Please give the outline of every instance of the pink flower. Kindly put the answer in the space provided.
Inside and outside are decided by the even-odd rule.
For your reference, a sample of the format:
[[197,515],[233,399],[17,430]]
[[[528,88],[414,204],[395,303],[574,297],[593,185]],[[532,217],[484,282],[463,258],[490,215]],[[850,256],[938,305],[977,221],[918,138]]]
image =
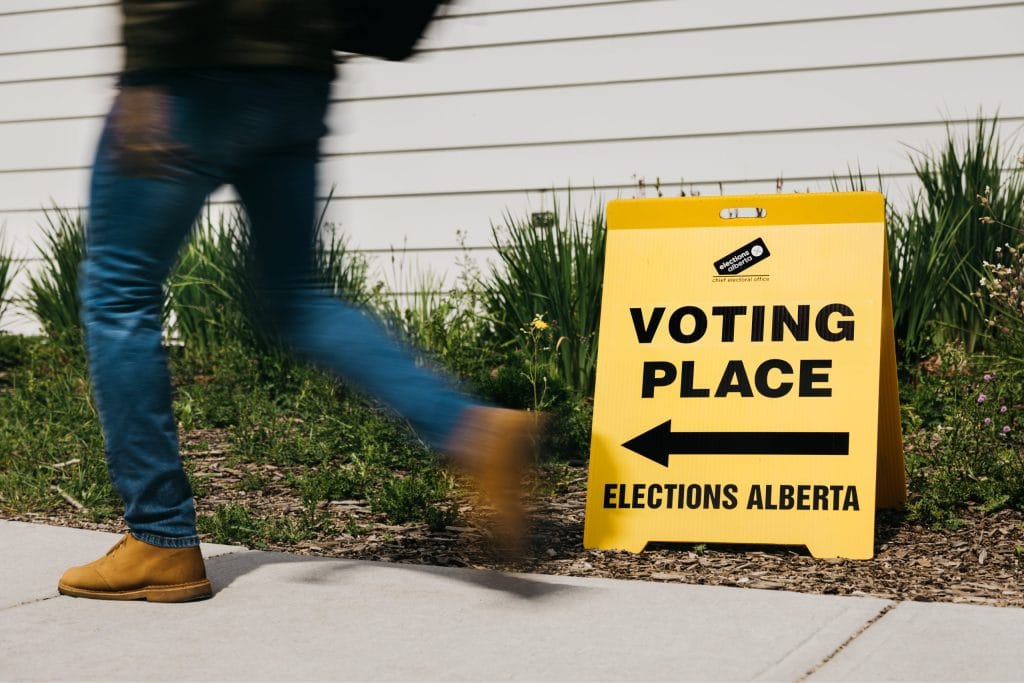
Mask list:
[[1004,425],[1001,431],[1005,434],[1006,434],[1012,431],[1009,425]]
[[979,404],[983,403],[987,400],[987,396],[983,393],[982,393],[978,395],[977,399],[977,403]]
[[992,424],[992,419],[989,417],[985,417],[983,421],[983,424],[987,426]]
[[999,412],[1002,414],[1006,413],[1008,409],[1007,406],[1004,405],[1000,407]]
[[994,376],[989,373],[987,373],[983,375],[983,377],[984,381],[988,382],[992,381]]

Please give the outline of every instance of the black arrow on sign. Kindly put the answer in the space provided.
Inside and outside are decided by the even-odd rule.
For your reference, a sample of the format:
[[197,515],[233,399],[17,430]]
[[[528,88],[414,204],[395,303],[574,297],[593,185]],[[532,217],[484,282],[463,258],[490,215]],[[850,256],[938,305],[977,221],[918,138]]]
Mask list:
[[667,468],[670,455],[849,455],[849,432],[672,432],[670,419],[654,427],[621,445],[654,462]]

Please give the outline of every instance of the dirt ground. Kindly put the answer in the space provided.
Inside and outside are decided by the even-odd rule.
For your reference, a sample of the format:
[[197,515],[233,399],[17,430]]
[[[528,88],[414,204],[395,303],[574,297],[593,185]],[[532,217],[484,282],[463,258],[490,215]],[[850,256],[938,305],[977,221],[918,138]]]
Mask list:
[[[974,511],[965,512],[963,525],[955,529],[935,529],[910,522],[901,513],[884,511],[877,514],[875,557],[866,561],[814,559],[801,547],[656,544],[639,553],[586,550],[582,545],[586,479],[585,467],[570,468],[557,490],[532,500],[533,539],[527,555],[513,564],[498,560],[492,553],[488,535],[482,528],[467,524],[432,533],[424,524],[390,525],[361,501],[334,501],[322,503],[318,512],[328,516],[337,531],[291,545],[267,544],[264,548],[311,555],[590,577],[634,579],[845,595],[867,595],[900,600],[936,601],[1024,607],[1024,513],[1005,511],[987,515]],[[231,502],[244,504],[259,515],[301,516],[302,502],[285,482],[285,469],[264,465],[229,466],[221,455],[191,456],[197,474],[205,478],[207,489],[197,503],[199,514],[212,512],[219,505]],[[49,512],[7,516],[17,520],[111,531],[124,531],[121,521],[93,524],[69,504]],[[237,487],[242,477],[258,472],[269,484],[259,491],[247,493]],[[476,519],[469,496],[459,501],[460,519]]]

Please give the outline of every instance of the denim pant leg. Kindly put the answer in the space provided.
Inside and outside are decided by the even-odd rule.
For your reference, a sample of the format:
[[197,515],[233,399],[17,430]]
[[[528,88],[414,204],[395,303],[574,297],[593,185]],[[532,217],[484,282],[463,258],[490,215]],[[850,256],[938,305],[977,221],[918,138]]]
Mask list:
[[113,159],[109,125],[102,135],[93,170],[85,261],[82,268],[82,311],[92,386],[105,438],[107,463],[112,482],[125,504],[125,519],[135,538],[164,547],[186,547],[198,544],[191,488],[180,462],[176,428],[171,409],[171,386],[162,339],[162,285],[179,249],[214,182],[209,177],[183,171],[171,177],[147,178],[124,175]]
[[444,376],[418,365],[412,354],[363,311],[322,291],[315,279],[313,264],[317,148],[315,140],[267,151],[252,161],[234,182],[250,218],[257,265],[267,306],[288,343],[298,352],[382,401],[406,419],[423,439],[439,450],[446,446],[464,409],[476,404],[455,390]]

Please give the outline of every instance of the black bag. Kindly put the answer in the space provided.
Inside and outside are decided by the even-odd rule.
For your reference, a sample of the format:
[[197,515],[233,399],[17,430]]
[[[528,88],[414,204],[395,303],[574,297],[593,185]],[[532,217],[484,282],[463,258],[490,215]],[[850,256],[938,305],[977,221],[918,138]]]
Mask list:
[[334,7],[335,29],[334,49],[341,51],[399,61],[411,56],[426,27],[433,18],[439,5],[444,4],[449,0],[333,0]]

